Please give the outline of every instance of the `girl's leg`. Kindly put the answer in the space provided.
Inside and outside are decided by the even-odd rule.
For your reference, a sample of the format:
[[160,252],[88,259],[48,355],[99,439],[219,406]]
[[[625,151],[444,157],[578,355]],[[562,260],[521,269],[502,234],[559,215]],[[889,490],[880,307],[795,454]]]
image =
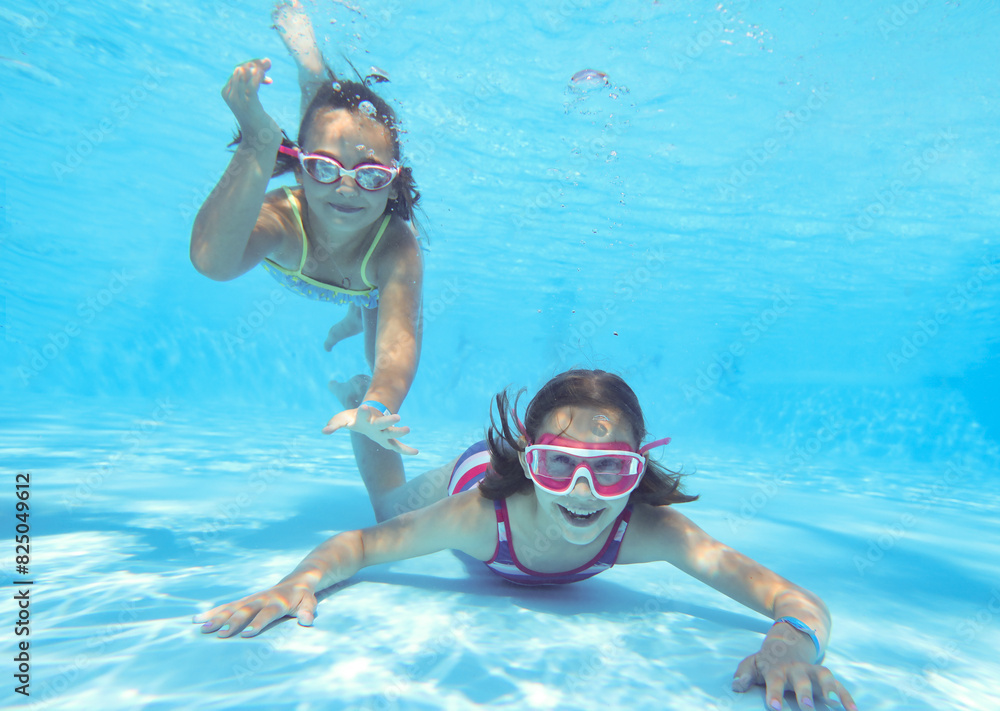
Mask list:
[[[351,432],[351,441],[358,468],[368,493],[377,521],[381,522],[409,510],[407,502],[411,495],[406,483],[401,455],[392,450],[386,449],[362,434]],[[344,383],[332,380],[329,385],[331,390],[338,398],[345,409],[357,408],[361,402],[370,382],[370,377],[360,373]]]
[[391,492],[389,496],[389,509],[393,517],[401,514],[428,506],[446,497],[451,476],[458,459],[457,458],[447,464],[423,473]]
[[329,80],[326,66],[317,42],[313,28],[306,12],[298,0],[278,2],[271,14],[274,25],[290,54],[297,64],[301,94],[301,116],[315,96],[320,86]]
[[329,352],[338,342],[352,336],[359,334],[363,331],[363,324],[361,308],[355,304],[351,304],[345,317],[339,322],[333,325],[330,329],[324,345],[325,350]]

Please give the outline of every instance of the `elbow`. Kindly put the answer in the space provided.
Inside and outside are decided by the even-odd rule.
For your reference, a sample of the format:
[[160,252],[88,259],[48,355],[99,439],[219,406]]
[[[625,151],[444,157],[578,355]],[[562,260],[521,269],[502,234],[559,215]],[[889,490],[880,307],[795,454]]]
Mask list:
[[830,610],[820,597],[814,594],[813,597],[821,616],[828,628],[832,620]]
[[190,252],[190,260],[196,271],[205,276],[212,278],[212,271],[211,264],[195,249],[193,243]]
[[193,232],[189,256],[191,263],[199,273],[215,281],[229,281],[239,275],[227,269],[215,259],[211,253],[206,238]]
[[236,275],[230,275],[217,269],[211,264],[192,256],[192,264],[199,273],[215,281],[222,282],[232,280]]
[[365,551],[364,532],[359,530],[345,532],[339,535],[343,538],[344,549],[346,553],[344,558],[341,562],[341,573],[344,579],[353,575],[358,571],[367,566]]
[[829,609],[822,599],[816,594],[807,590],[803,590],[806,601],[814,607],[815,613],[825,628],[829,629],[832,619]]
[[815,593],[809,590],[802,588],[801,591],[807,600],[817,608],[820,613],[829,616],[829,612],[828,608],[821,598]]
[[828,607],[818,595],[800,586],[793,584],[781,592],[774,598],[770,609],[773,616],[789,613],[781,611],[790,608],[809,609],[821,619],[827,622],[831,619]]

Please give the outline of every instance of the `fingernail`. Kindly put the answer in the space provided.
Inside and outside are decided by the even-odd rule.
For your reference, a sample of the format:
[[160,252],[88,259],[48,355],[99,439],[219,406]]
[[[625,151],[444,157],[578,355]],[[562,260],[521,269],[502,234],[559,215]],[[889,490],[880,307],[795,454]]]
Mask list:
[[777,699],[773,699],[770,703],[771,708],[777,711],[781,711],[782,705],[781,700]]
[[812,698],[810,697],[804,697],[802,701],[802,705],[810,708],[814,708],[814,703]]

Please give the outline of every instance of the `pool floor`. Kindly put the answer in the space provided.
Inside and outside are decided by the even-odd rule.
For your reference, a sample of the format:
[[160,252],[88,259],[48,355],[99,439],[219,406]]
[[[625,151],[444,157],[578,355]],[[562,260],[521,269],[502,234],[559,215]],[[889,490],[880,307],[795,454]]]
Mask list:
[[[740,696],[728,690],[738,660],[757,649],[768,622],[667,565],[620,566],[588,582],[549,589],[520,589],[448,553],[368,569],[323,599],[313,629],[284,620],[251,641],[201,636],[190,615],[270,585],[291,569],[311,547],[335,531],[369,525],[373,518],[346,438],[324,437],[295,415],[276,423],[273,413],[242,413],[239,422],[185,408],[133,410],[66,417],[28,416],[7,422],[1,434],[8,472],[31,472],[31,708],[173,709],[177,708],[302,709],[580,708],[761,709],[761,689]],[[834,615],[833,641],[825,661],[851,689],[861,709],[995,709],[1000,602],[996,500],[957,475],[943,488],[940,468],[907,466],[893,472],[863,461],[814,466],[784,477],[777,462],[739,458],[716,448],[699,459],[687,487],[702,497],[682,510],[710,533],[822,596]],[[409,465],[411,474],[457,454],[476,430],[444,432]],[[937,471],[939,496],[928,502]],[[9,595],[4,604],[7,619],[15,614]]]

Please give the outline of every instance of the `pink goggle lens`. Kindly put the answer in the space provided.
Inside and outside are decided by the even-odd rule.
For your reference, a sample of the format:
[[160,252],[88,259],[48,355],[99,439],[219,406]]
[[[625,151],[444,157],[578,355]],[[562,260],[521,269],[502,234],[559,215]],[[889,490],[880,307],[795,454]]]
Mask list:
[[525,455],[529,470],[534,480],[542,487],[554,493],[564,493],[570,490],[580,475],[588,479],[595,494],[602,498],[617,498],[628,494],[637,486],[644,470],[645,460],[640,454],[628,450],[628,443],[587,443],[572,441],[573,446],[563,446],[543,442],[551,436],[543,435],[539,444],[528,446]]

